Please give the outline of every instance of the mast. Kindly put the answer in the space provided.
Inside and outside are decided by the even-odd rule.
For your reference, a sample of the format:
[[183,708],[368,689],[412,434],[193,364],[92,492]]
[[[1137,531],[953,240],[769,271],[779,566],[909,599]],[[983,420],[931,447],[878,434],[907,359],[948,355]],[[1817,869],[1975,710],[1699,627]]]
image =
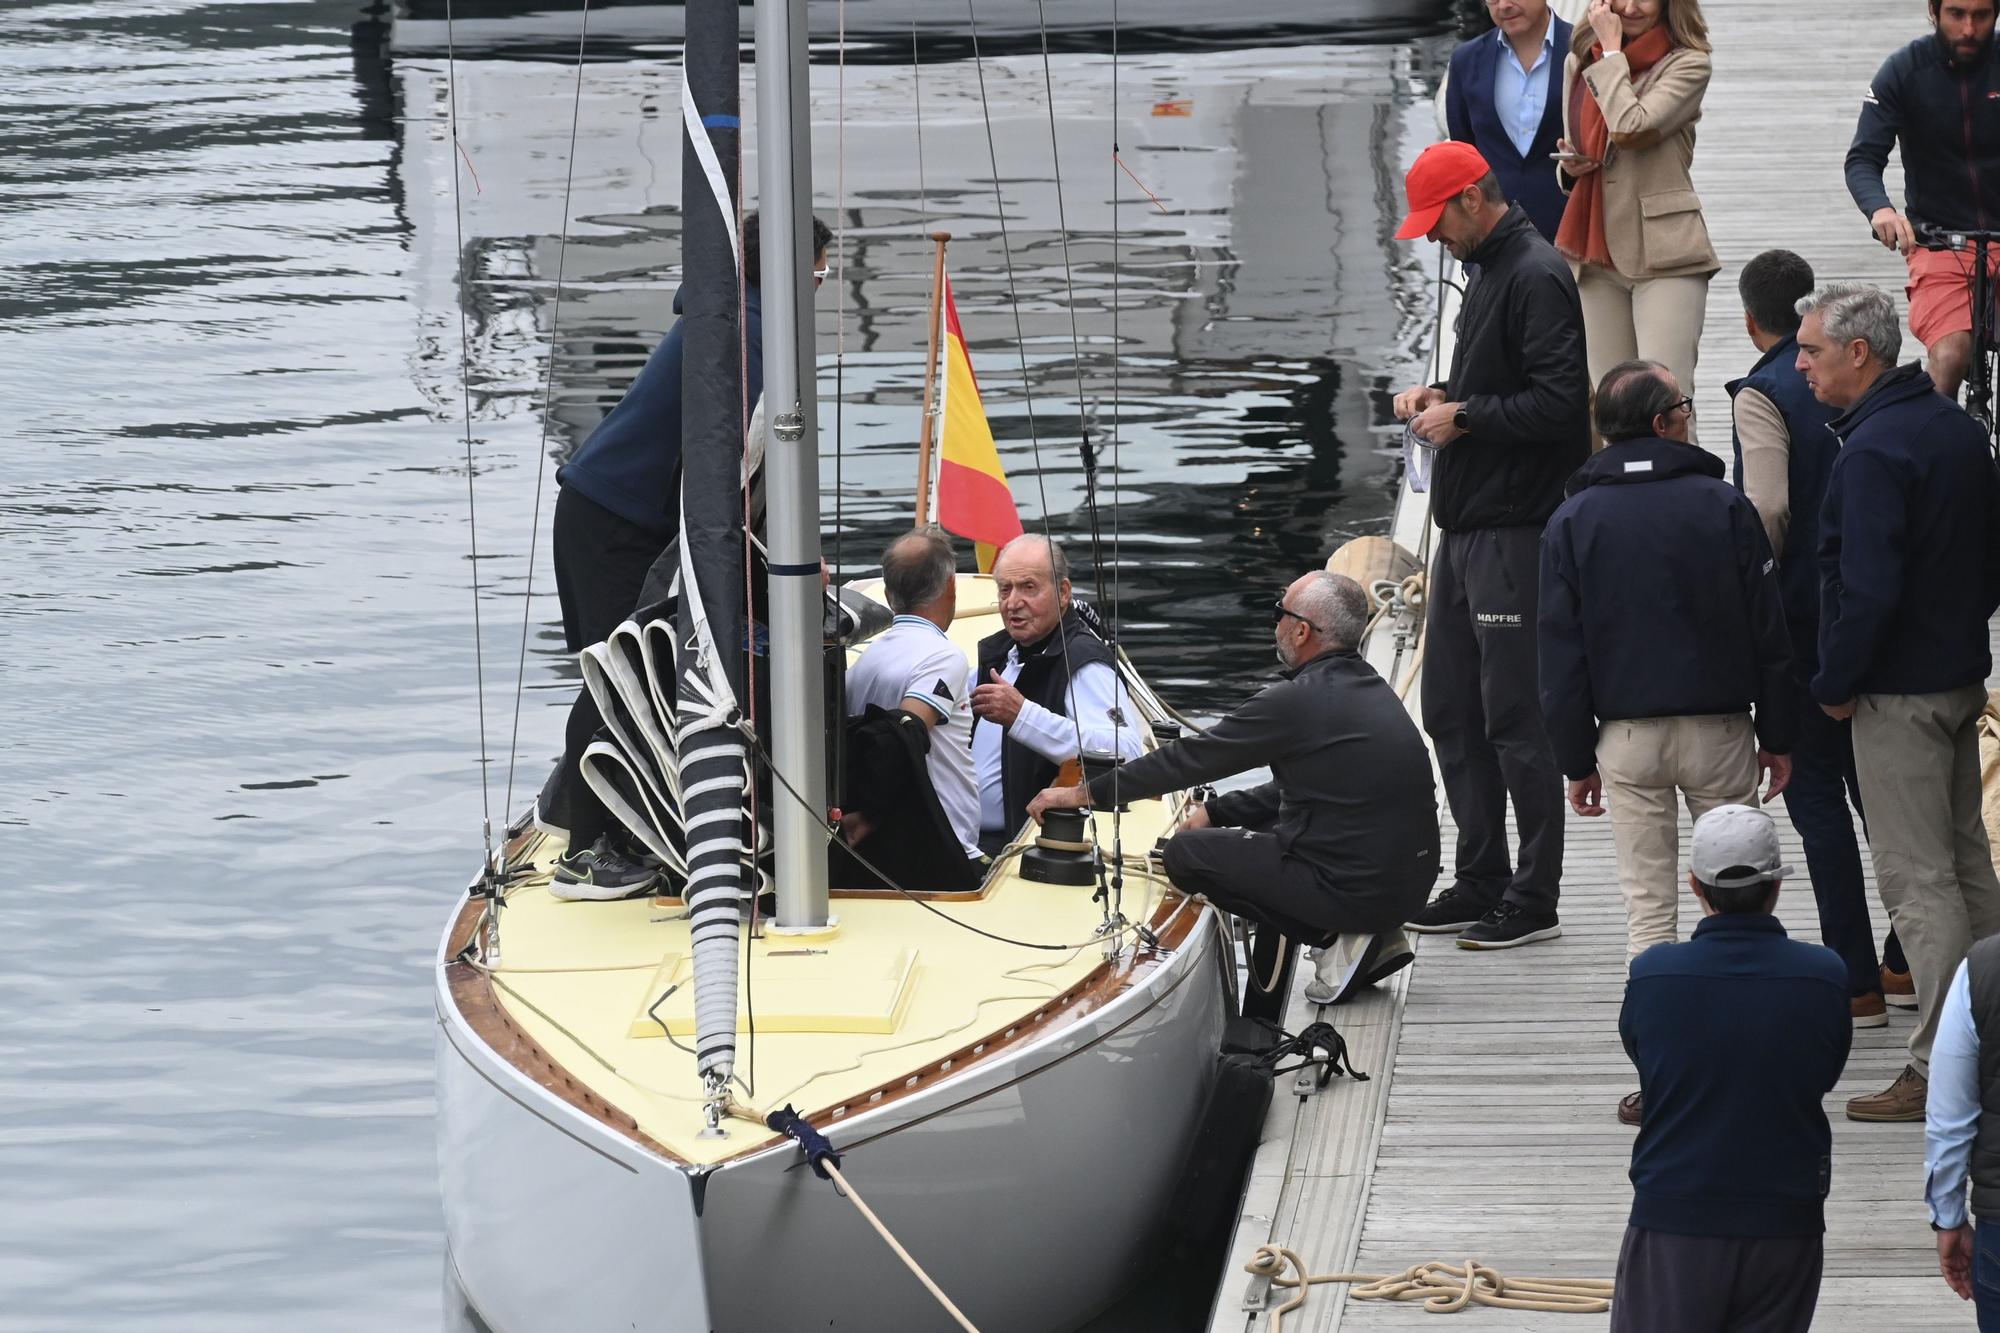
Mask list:
[[[823,682],[821,560],[811,277],[810,145],[805,0],[757,0],[755,21],[758,173],[760,198],[766,418],[770,425],[765,457],[771,655],[772,757],[779,774],[773,814],[778,929],[809,931],[828,924],[826,746]],[[800,799],[782,789],[787,782]]]
[[929,312],[929,358],[927,364],[920,432],[920,448],[914,526],[922,527],[929,523],[932,495],[933,453],[938,412],[937,384],[939,363],[939,342],[945,271],[945,249],[950,237],[949,232],[937,231],[930,234],[935,246],[934,273]]

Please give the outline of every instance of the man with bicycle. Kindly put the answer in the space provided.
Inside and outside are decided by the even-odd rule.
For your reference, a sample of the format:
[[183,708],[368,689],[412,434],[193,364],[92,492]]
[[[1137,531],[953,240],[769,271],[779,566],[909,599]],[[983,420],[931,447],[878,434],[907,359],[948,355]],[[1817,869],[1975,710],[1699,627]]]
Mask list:
[[[1940,392],[1955,400],[1972,358],[1972,256],[1949,248],[1927,249],[1933,231],[1962,232],[2000,228],[2000,60],[1995,60],[1995,19],[2000,0],[1928,0],[1934,33],[1912,42],[1888,58],[1865,93],[1857,130],[1844,162],[1848,189],[1881,243],[1901,253],[1907,262],[1910,331],[1927,348],[1928,371]],[[1883,175],[1892,144],[1900,146],[1908,208],[1899,214],[1885,189]],[[1989,273],[2000,268],[2000,253],[1989,258]]]

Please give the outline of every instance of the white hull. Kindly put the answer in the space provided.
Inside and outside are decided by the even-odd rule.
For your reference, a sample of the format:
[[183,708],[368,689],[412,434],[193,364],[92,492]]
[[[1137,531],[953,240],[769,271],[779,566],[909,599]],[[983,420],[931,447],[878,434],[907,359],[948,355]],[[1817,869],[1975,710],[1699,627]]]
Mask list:
[[[496,1333],[530,1333],[561,1328],[760,1333],[799,1329],[919,1330],[950,1327],[948,1319],[832,1186],[812,1176],[794,1147],[777,1147],[700,1172],[657,1155],[540,1086],[477,1036],[455,1002],[438,958],[440,1155],[447,1236],[465,1298]],[[1204,908],[1176,953],[1098,1009],[995,1052],[924,1089],[828,1126],[854,1184],[983,1333],[1059,1333],[1090,1318],[1129,1283],[1168,1201],[1210,1085],[1226,1006],[1225,957],[1216,914]]]

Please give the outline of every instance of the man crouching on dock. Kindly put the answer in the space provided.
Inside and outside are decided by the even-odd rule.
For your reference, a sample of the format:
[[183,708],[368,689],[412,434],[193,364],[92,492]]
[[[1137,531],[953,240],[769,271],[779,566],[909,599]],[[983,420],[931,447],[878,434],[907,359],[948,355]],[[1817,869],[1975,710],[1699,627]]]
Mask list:
[[[1413,954],[1400,925],[1421,906],[1438,870],[1439,826],[1429,758],[1421,736],[1392,689],[1357,651],[1369,614],[1367,594],[1354,579],[1317,570],[1291,583],[1273,607],[1275,648],[1285,676],[1206,730],[1138,758],[1084,786],[1046,788],[1030,803],[1028,814],[1151,798],[1269,765],[1274,781],[1191,806],[1165,850],[1165,870],[1177,887],[1295,940],[1317,946],[1318,970],[1305,995],[1314,1003],[1336,1003],[1407,965]],[[1276,979],[1289,959],[1271,945],[1254,959],[1256,976]],[[1285,997],[1276,985],[1270,997],[1246,996],[1244,1012],[1276,1018]]]

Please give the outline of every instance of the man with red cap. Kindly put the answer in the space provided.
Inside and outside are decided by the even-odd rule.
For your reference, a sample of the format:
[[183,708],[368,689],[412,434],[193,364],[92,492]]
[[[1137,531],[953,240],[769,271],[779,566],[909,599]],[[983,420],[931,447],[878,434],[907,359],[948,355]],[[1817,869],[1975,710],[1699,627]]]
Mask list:
[[[1470,144],[1448,141],[1427,147],[1405,177],[1409,213],[1397,237],[1441,241],[1469,270],[1450,373],[1445,384],[1409,388],[1395,398],[1395,414],[1436,451],[1431,514],[1443,533],[1430,572],[1421,706],[1458,832],[1454,881],[1408,924],[1419,933],[1457,933],[1462,948],[1508,948],[1558,936],[1564,790],[1538,703],[1536,631],[1540,536],[1544,523],[1563,499],[1564,482],[1589,453],[1589,389],[1580,301],[1570,269],[1519,206],[1510,204],[1485,159]],[[1510,799],[1520,836],[1518,861],[1511,855],[1504,819]]]

